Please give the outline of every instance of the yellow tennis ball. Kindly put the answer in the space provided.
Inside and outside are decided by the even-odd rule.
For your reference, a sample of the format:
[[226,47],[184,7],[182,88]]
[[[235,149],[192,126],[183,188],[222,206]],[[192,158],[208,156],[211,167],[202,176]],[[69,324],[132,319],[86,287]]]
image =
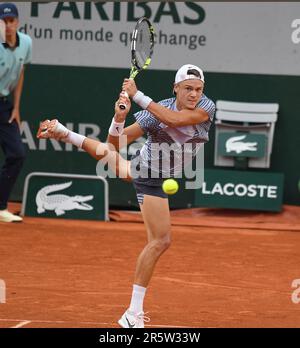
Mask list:
[[172,179],[168,179],[164,181],[162,187],[164,192],[169,195],[173,195],[174,194],[178,191],[179,187],[179,186],[176,180]]

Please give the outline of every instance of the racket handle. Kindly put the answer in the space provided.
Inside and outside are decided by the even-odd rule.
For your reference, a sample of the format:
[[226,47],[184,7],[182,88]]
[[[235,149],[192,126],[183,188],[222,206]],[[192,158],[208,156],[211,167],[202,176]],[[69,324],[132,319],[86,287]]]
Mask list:
[[[119,107],[121,110],[125,110],[127,106],[125,103],[119,103]],[[125,97],[129,99],[129,96],[127,92],[123,91],[122,93]]]

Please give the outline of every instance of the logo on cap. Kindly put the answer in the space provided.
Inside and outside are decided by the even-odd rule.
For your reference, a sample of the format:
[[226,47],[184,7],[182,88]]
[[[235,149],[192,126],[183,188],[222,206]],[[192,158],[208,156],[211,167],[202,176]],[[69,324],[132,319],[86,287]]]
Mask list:
[[194,65],[188,64],[184,65],[177,71],[175,78],[175,83],[178,83],[185,80],[192,79],[197,79],[201,80],[204,84],[204,78],[203,71],[198,67]]
[[11,12],[11,8],[5,8],[3,12],[6,13]]

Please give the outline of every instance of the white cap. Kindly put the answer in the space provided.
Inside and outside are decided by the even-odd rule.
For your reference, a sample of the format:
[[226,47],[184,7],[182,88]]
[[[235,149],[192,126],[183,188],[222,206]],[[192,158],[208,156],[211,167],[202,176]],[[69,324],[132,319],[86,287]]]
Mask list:
[[[201,80],[204,84],[204,75],[202,70],[198,67],[194,65],[190,64],[185,64],[187,65],[183,65],[177,72],[175,78],[175,84],[176,84],[183,81],[191,79],[196,79]],[[190,72],[190,71],[194,70],[196,71],[196,75]]]

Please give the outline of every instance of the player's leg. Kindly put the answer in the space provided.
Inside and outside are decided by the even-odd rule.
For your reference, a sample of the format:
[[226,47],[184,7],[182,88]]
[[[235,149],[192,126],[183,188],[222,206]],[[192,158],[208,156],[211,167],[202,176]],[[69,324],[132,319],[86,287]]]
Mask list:
[[86,137],[77,133],[71,131],[61,124],[56,120],[47,120],[42,122],[39,128],[37,135],[38,138],[51,138],[65,142],[71,143],[79,148],[81,148],[91,156],[97,160],[99,160],[105,164],[107,164],[109,167],[116,175],[125,180],[131,180],[130,171],[130,162],[124,159],[120,155],[113,146],[112,144],[105,143],[92,139]]
[[140,206],[148,237],[148,241],[145,247],[139,256],[137,261],[135,277],[134,283],[143,287],[147,287],[149,283],[153,273],[155,265],[161,255],[169,248],[171,241],[171,223],[170,218],[169,203],[167,198],[155,197],[157,196],[144,195],[143,204],[140,204]]
[[[137,189],[140,206],[147,233],[148,240],[146,245],[139,256],[137,262],[131,301],[128,309],[123,315],[119,321],[120,325],[126,328],[134,327],[135,328],[144,328],[144,321],[149,320],[144,316],[143,305],[146,290],[151,278],[156,264],[161,255],[169,248],[171,241],[171,226],[168,199],[164,197],[154,196],[140,193],[142,191],[148,191],[150,188],[142,189],[139,193]],[[155,192],[159,194],[161,187],[155,187]],[[138,189],[142,187],[141,185]]]
[[82,145],[82,149],[95,159],[100,161],[108,165],[111,170],[119,177],[127,181],[131,181],[130,170],[130,161],[125,160],[116,150],[111,144],[103,143],[89,138],[85,138]]

